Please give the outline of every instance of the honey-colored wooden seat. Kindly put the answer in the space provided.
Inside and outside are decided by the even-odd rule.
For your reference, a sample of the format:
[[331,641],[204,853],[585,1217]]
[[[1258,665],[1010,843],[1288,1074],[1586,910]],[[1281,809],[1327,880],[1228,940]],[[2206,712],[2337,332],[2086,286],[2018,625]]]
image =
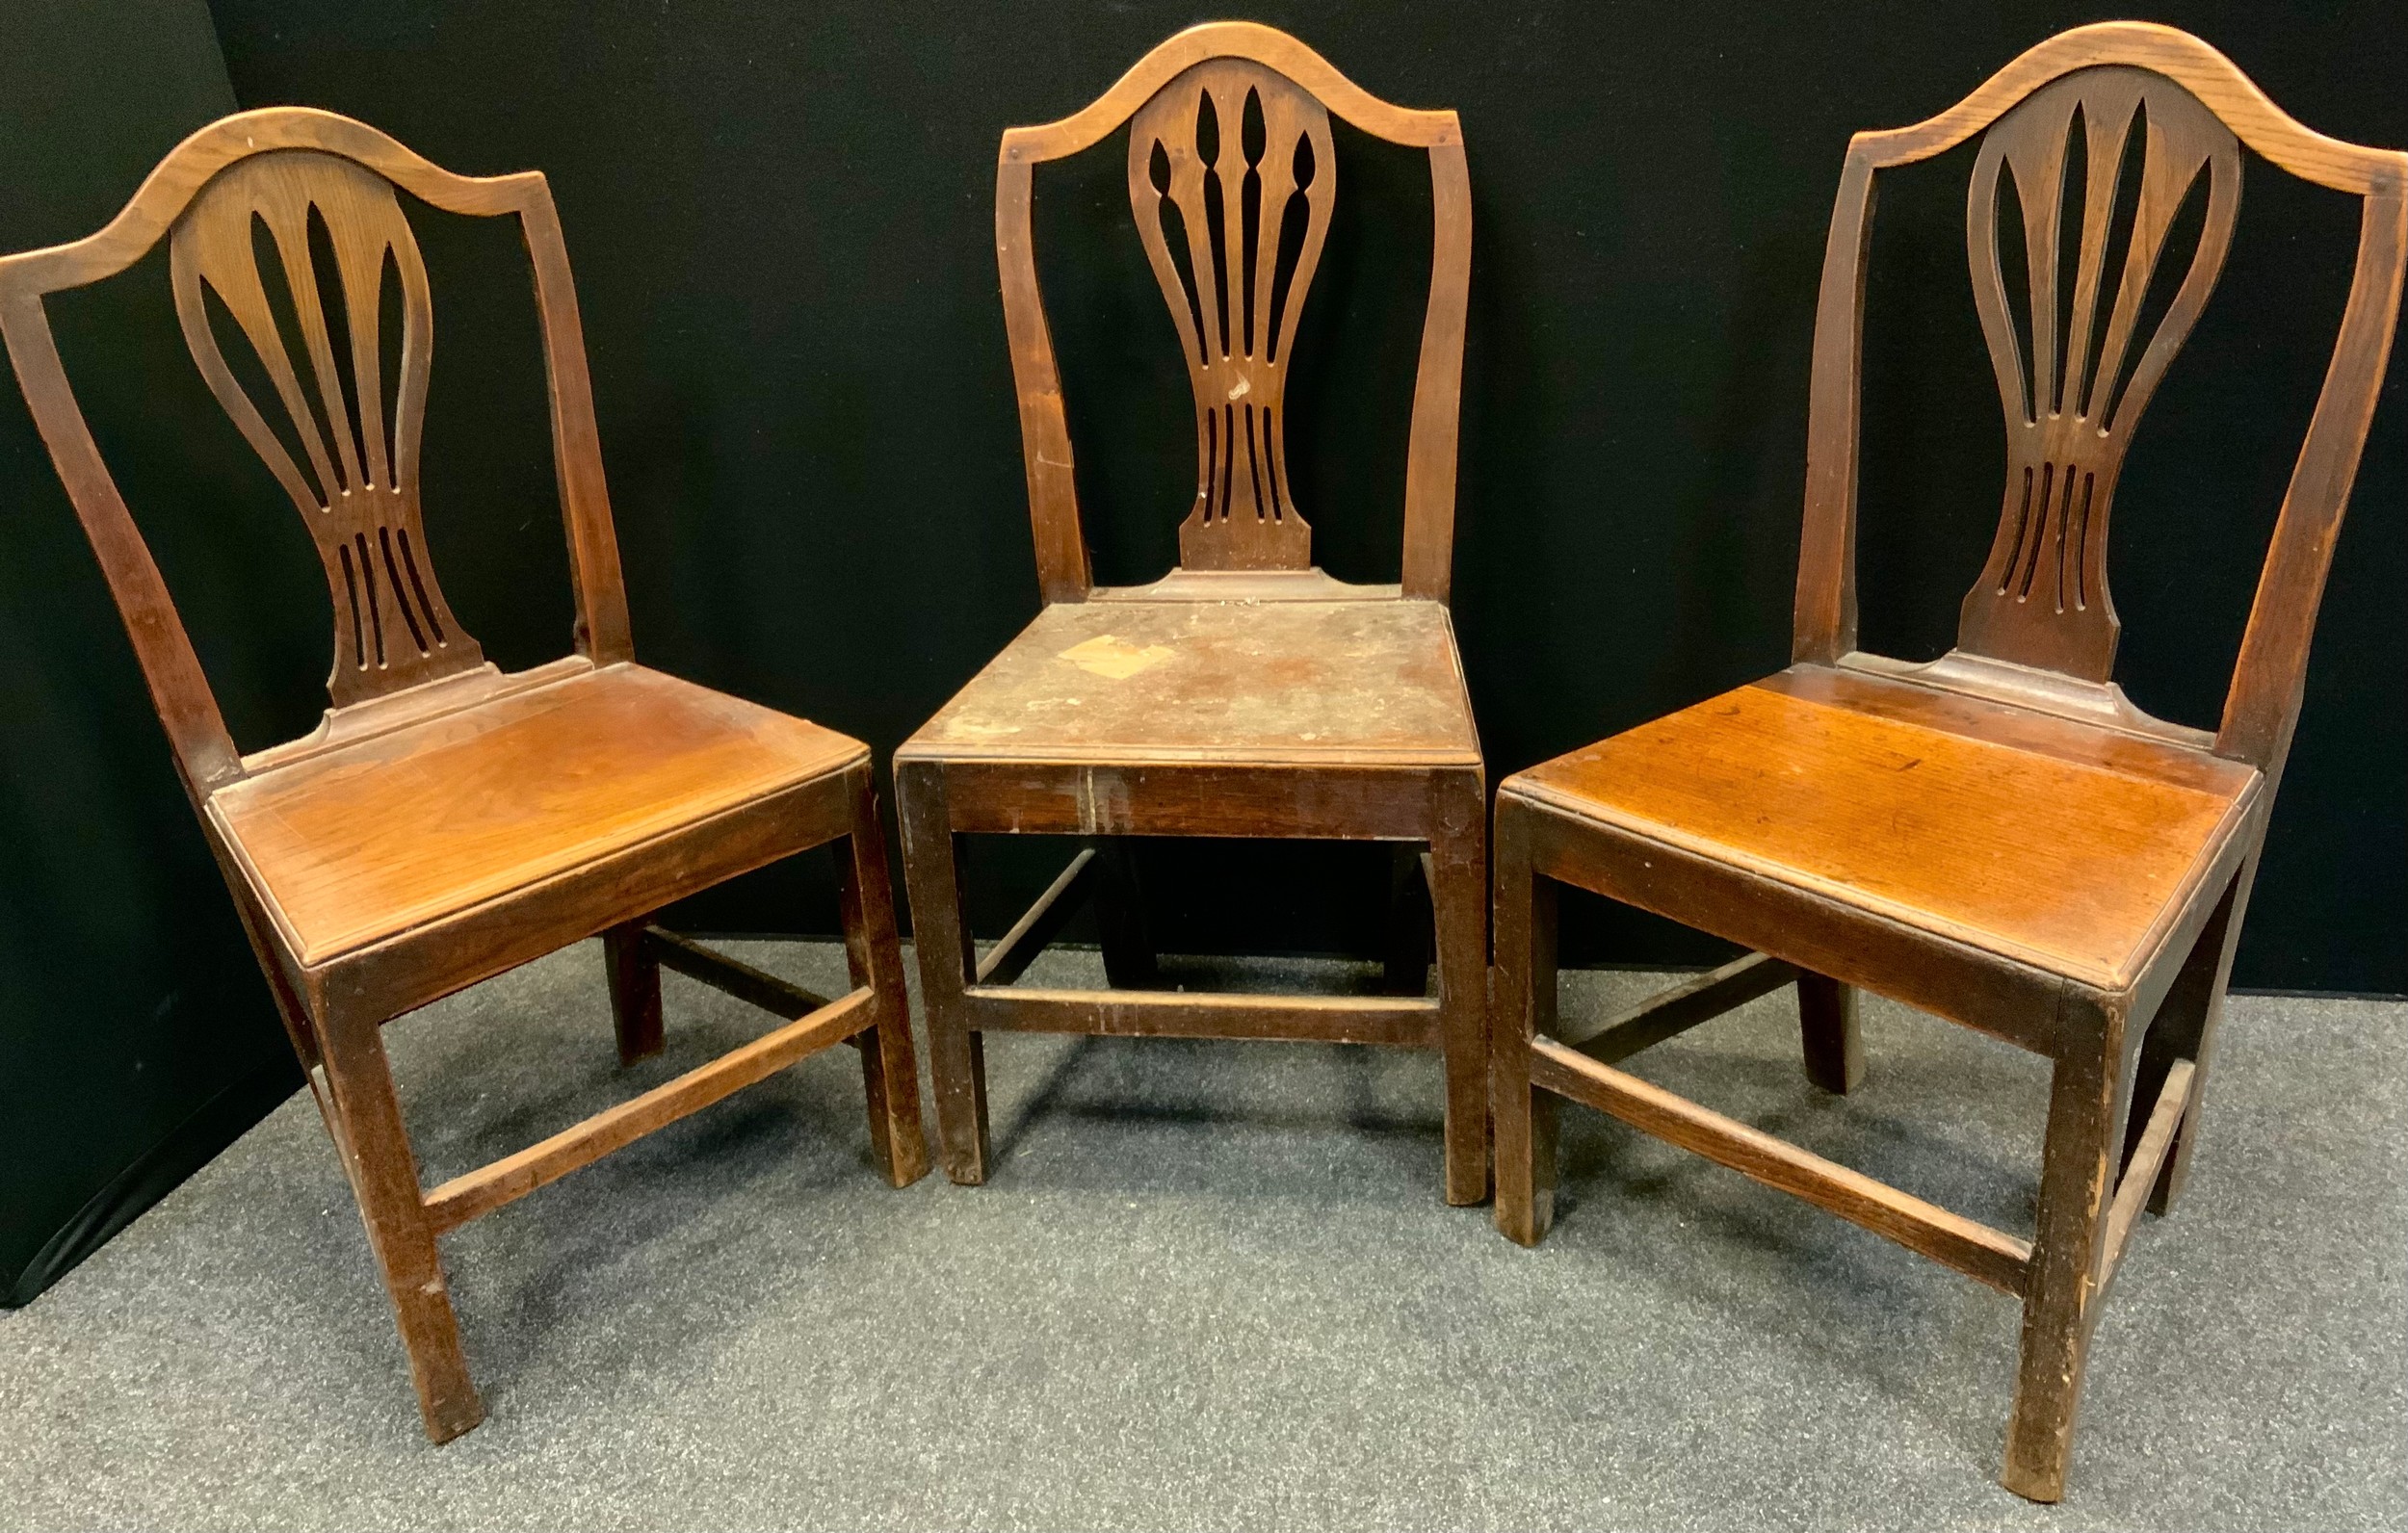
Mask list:
[[[0,325],[25,396],[108,581],[192,797],[354,1193],[392,1299],[429,1437],[446,1442],[482,1420],[437,1249],[437,1236],[814,1052],[844,1041],[860,1050],[874,1159],[899,1187],[927,1170],[900,952],[866,746],[837,733],[636,665],[570,275],[557,213],[540,173],[467,179],[437,169],[373,128],[323,112],[283,107],[231,116],[172,150],[113,222],[85,241],[0,259]],[[121,273],[165,240],[183,333],[204,379],[290,498],[322,559],[334,621],[329,712],[314,734],[246,757],[237,752],[172,602],[83,418],[55,348],[43,298]],[[427,271],[396,189],[451,213],[518,219],[532,262],[550,388],[555,456],[576,600],[575,654],[505,676],[446,604],[420,513],[419,459],[432,324]],[[784,1019],[758,1039],[492,1164],[423,1189],[379,1031],[383,1021],[596,933],[603,936],[621,1061],[663,1048],[659,967],[669,965]],[[785,856],[821,845],[835,852],[853,989],[830,1001],[650,924],[670,902]],[[267,387],[255,394],[237,378],[222,347],[239,334]]]
[[2246,822],[2264,779],[2253,767],[2164,741],[2051,719],[2038,728],[2023,710],[1885,678],[1802,665],[1514,775],[1515,796],[1629,838],[1700,857],[1726,872],[1729,888],[1694,891],[1678,914],[1696,915],[1754,880],[1769,880],[1879,921],[1913,926],[2008,960],[2045,968],[2106,991],[2131,985]]
[[[2391,345],[2408,240],[2408,156],[2322,139],[2280,113],[2229,61],[2187,34],[2113,22],[2073,30],[2030,49],[1957,106],[1918,125],[1852,140],[1827,244],[1815,342],[1805,513],[1791,668],[1505,780],[1496,808],[1494,1104],[1498,1226],[1525,1245],[1542,1239],[1553,1215],[1555,1104],[1568,1097],[1842,1215],[2021,1299],[2022,1354],[2002,1480],[2035,1500],[2062,1494],[2088,1339],[2141,1210],[2170,1208],[2194,1145],[2217,1015],[2299,700],[2316,611]],[[2237,216],[2244,148],[2296,175],[2363,199],[2357,268],[2331,366],[2288,489],[2217,731],[2179,728],[2134,707],[2111,681],[2119,625],[2107,587],[2107,532],[2115,485],[2141,412],[2214,287]],[[1858,651],[1854,562],[1859,345],[1874,172],[1943,154],[1979,134],[1966,225],[1975,297],[1997,377],[2009,449],[2000,523],[1950,654],[1920,666]],[[1794,982],[1809,1078],[1834,1093],[1851,1089],[1863,1067],[1850,987],[1864,987],[2049,1056],[2054,1074],[2031,1237],[1984,1227],[1654,1086],[1618,1063],[1732,1006]],[[1565,1033],[1555,1016],[1554,903],[1565,883],[1711,931],[1752,950],[1618,1017]],[[2186,199],[2201,209],[2186,255],[2167,255]],[[2002,260],[2004,220],[2022,224],[2020,270]],[[2150,300],[2160,267],[2180,284]]]
[[[1459,124],[1452,112],[1401,110],[1371,97],[1291,36],[1247,22],[1190,28],[1153,50],[1101,98],[1070,118],[1005,134],[998,175],[998,246],[1044,609],[1019,637],[896,754],[897,792],[928,1019],[942,1156],[955,1182],[983,1182],[989,1158],[982,1033],[1002,1029],[1362,1042],[1441,1049],[1446,1062],[1445,1195],[1462,1204],[1486,1196],[1484,775],[1446,607],[1471,213]],[[1408,456],[1401,584],[1379,587],[1340,584],[1311,565],[1311,532],[1288,477],[1284,393],[1290,351],[1325,236],[1340,174],[1331,119],[1428,154],[1433,191],[1433,261]],[[1100,588],[1093,580],[1076,495],[1071,445],[1031,245],[1034,168],[1099,144],[1126,125],[1131,205],[1193,389],[1198,473],[1177,571],[1144,587]],[[1159,988],[1124,839],[1142,836],[1347,838],[1390,841],[1431,893],[1439,994],[1428,997],[1426,947],[1391,960],[1392,996],[1306,997],[1170,993]],[[962,913],[955,838],[965,833],[1049,834],[1089,841],[1030,912],[984,955],[975,954]],[[1094,895],[1110,990],[1056,992],[1012,984],[1088,895]]]
[[705,859],[690,875],[711,881],[745,870],[746,852],[711,834],[715,818],[865,767],[867,746],[826,729],[628,663],[572,675],[253,772],[210,795],[207,811],[301,964],[313,966],[410,932],[428,940],[453,941],[446,924],[470,914],[507,922],[513,901],[553,899],[549,881],[607,863],[639,864],[674,856]]

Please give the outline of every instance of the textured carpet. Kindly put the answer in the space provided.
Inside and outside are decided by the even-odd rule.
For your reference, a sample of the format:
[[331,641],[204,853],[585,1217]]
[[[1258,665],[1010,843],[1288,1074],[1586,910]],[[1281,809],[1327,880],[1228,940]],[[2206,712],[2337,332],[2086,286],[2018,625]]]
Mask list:
[[[2143,1222],[2098,1333],[2068,1500],[2052,1512],[1996,1487],[2019,1316],[2010,1301],[1837,1220],[1578,1109],[1566,1109],[1563,1211],[1546,1245],[1524,1252],[1439,1196],[1438,1072],[1433,1057],[1337,1047],[1002,1037],[989,1042],[998,1172],[986,1188],[886,1188],[869,1169],[857,1068],[850,1050],[820,1057],[452,1236],[446,1256],[488,1423],[439,1451],[422,1440],[395,1335],[347,1189],[306,1097],[294,1100],[36,1304],[0,1319],[0,1525],[37,1527],[1763,1527],[2335,1529],[2408,1523],[2408,1005],[2241,998],[2228,1014],[2194,1180],[2174,1218]],[[2028,1232],[2046,1074],[2035,1059],[1883,1002],[1868,1004],[1869,1079],[1845,1103],[1805,1085],[1786,993],[1640,1056],[1650,1077],[1979,1219]],[[396,1024],[388,1033],[431,1184],[758,1031],[758,1015],[671,975],[669,1056],[624,1075],[615,1068],[598,950],[577,948]],[[1369,976],[1346,966],[1260,963],[1182,973],[1215,986],[1345,988]],[[841,954],[827,946],[741,945],[745,956],[822,989],[842,984]],[[1567,975],[1566,1012],[1634,1000],[1649,975]],[[1032,983],[1093,975],[1090,954],[1046,957]]]

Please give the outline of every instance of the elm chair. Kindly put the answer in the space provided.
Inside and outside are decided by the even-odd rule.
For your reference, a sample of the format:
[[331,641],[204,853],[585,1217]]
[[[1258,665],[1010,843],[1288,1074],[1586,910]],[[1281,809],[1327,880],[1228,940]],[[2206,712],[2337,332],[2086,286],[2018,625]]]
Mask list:
[[[1830,229],[1815,339],[1805,515],[1790,669],[1506,779],[1497,818],[1495,1072],[1499,1228],[1529,1245],[1552,1217],[1555,1099],[1570,1098],[1835,1212],[2022,1300],[2025,1319],[2003,1483],[2033,1500],[2060,1496],[2089,1336],[2142,1207],[2166,1212],[2184,1183],[2229,968],[2298,706],[2315,614],[2387,358],[2400,294],[2408,157],[2322,139],[2283,115],[2226,59],[2189,35],[2116,22],[2073,30],[2034,47],[1942,116],[1851,142]],[[2335,351],[2284,501],[2217,731],[2209,735],[2142,714],[2110,680],[2118,625],[2106,583],[2108,505],[2140,411],[2210,295],[2235,221],[2244,146],[2294,175],[2364,199],[2355,273]],[[2008,452],[2002,522],[1950,655],[1919,666],[1858,652],[1853,570],[1862,283],[1874,172],[1939,155],[1980,133],[1967,219],[1974,290],[2003,403]],[[1980,1226],[1658,1088],[1614,1066],[1628,1055],[1745,1000],[1795,982],[1809,1077],[1845,1093],[1862,1068],[1850,987],[1864,987],[2047,1055],[2054,1066],[2032,1237]],[[1754,949],[1735,963],[1595,1027],[1558,1028],[1551,933],[1558,880],[1672,918]],[[2142,300],[2186,194],[2203,206],[2202,231],[2160,319],[2146,326]],[[2020,320],[2002,265],[1998,225],[2010,192],[2030,255]],[[2136,211],[2120,245],[2107,238],[2127,154],[2138,159]],[[2065,193],[2073,135],[2092,169],[2078,208]]]
[[[833,732],[642,667],[634,661],[579,321],[559,220],[541,173],[469,179],[436,168],[373,128],[325,112],[281,107],[228,117],[180,143],[104,229],[76,243],[0,259],[0,325],[24,393],[110,585],[192,798],[349,1178],[392,1298],[429,1437],[446,1442],[481,1420],[437,1249],[437,1236],[816,1051],[848,1040],[861,1051],[874,1158],[898,1187],[927,1170],[900,955],[866,746]],[[123,272],[165,238],[184,336],[209,387],[293,501],[323,561],[334,612],[330,708],[312,735],[247,756],[237,752],[169,593],[71,393],[42,299]],[[445,602],[420,516],[419,451],[432,332],[427,271],[395,188],[453,214],[517,217],[532,261],[549,379],[555,458],[576,594],[574,654],[519,673],[499,672]],[[663,1048],[659,969],[663,963],[791,1019],[755,1041],[505,1158],[424,1191],[380,1035],[382,1022],[597,932],[603,936],[621,1060]],[[789,854],[825,844],[835,849],[853,989],[826,1001],[650,925],[647,917],[671,901]],[[239,332],[270,388],[253,393],[232,372],[221,338]],[[271,304],[253,231],[274,247],[285,312]]]
[[[1005,133],[998,170],[997,244],[1044,610],[896,755],[897,791],[929,1026],[942,1158],[955,1182],[983,1182],[989,1156],[982,1034],[996,1030],[1331,1041],[1440,1048],[1446,1060],[1445,1190],[1451,1203],[1486,1196],[1484,776],[1447,607],[1469,241],[1469,182],[1454,113],[1402,110],[1373,98],[1293,37],[1251,23],[1196,26],[1156,47],[1094,103],[1062,121]],[[1283,401],[1291,351],[1338,194],[1331,116],[1376,138],[1428,152],[1434,251],[1410,428],[1400,586],[1343,585],[1312,565],[1310,529],[1291,484]],[[1126,125],[1130,201],[1192,385],[1199,467],[1175,571],[1145,586],[1096,586],[1084,539],[1061,389],[1036,279],[1031,226],[1033,169],[1101,143]],[[1437,996],[1426,998],[1426,966],[1408,963],[1410,995],[1289,998],[1147,990],[1154,962],[1120,858],[1128,836],[1350,838],[1420,844],[1435,915]],[[966,833],[1033,833],[1086,840],[1038,903],[982,957],[975,952],[961,906],[956,838]],[[1095,895],[1111,990],[1044,989],[1011,984],[1087,895]]]

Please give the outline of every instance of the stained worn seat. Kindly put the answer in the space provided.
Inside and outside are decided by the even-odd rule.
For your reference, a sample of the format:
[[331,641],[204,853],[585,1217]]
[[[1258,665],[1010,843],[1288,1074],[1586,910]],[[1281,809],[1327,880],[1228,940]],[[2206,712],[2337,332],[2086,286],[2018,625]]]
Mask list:
[[638,863],[667,881],[660,896],[637,904],[663,904],[697,877],[710,881],[746,870],[746,853],[709,835],[710,822],[730,811],[867,765],[868,747],[836,732],[629,663],[584,672],[264,768],[214,793],[206,806],[270,916],[306,967],[469,913],[544,892],[551,879],[614,859],[628,875]]
[[[983,1034],[1001,1030],[1330,1041],[1439,1049],[1446,1062],[1445,1190],[1451,1203],[1478,1203],[1488,1191],[1485,1036],[1485,778],[1447,610],[1470,228],[1468,174],[1455,114],[1400,109],[1371,96],[1293,37],[1253,23],[1191,27],[1157,47],[1090,106],[1058,121],[1006,132],[998,168],[997,240],[1043,611],[896,754],[895,770],[945,1167],[956,1182],[982,1182],[989,1168]],[[1430,275],[1406,465],[1400,582],[1393,586],[1342,585],[1312,565],[1311,529],[1289,474],[1288,368],[1342,175],[1333,121],[1427,154],[1432,194]],[[1098,586],[1084,534],[1062,391],[1037,282],[1032,214],[1035,168],[1095,147],[1124,129],[1130,206],[1191,382],[1197,455],[1192,504],[1179,530],[1180,567],[1147,587]],[[1134,871],[1134,837],[1309,837],[1387,842],[1400,877],[1388,996],[1196,995],[1161,988]],[[983,954],[971,942],[961,898],[958,838],[970,834],[1055,835],[1084,842],[1041,898]],[[1012,983],[1091,895],[1111,989],[1045,990]]]
[[[1261,600],[1283,577],[1190,574],[1181,583],[1184,599],[1101,599],[1049,607],[911,739],[905,753],[961,759],[1098,760],[1479,765],[1479,749],[1447,610],[1439,602],[1396,600]],[[1307,573],[1293,582],[1322,596],[1345,589]]]

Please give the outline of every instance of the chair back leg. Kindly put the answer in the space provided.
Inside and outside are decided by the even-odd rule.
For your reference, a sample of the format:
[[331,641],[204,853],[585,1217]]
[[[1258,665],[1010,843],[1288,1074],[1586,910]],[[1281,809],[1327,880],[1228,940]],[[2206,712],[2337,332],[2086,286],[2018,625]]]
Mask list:
[[1796,981],[1805,1067],[1809,1080],[1824,1091],[1844,1095],[1860,1083],[1865,1069],[1855,988],[1819,974],[1800,970]]
[[1401,843],[1391,847],[1390,904],[1382,988],[1388,995],[1422,996],[1427,993],[1430,967],[1435,959],[1435,914],[1429,870],[1430,855],[1423,846]]
[[644,939],[646,920],[641,918],[606,929],[603,936],[618,1056],[623,1067],[661,1052],[665,1043],[659,967]]
[[2155,1102],[2168,1073],[2179,1061],[2191,1061],[2194,1071],[2186,1106],[2150,1195],[2148,1209],[2159,1217],[2169,1213],[2186,1186],[2216,1026],[2224,1006],[2230,973],[2256,864],[2254,856],[2236,877],[2199,937],[2144,1035],[2133,1101],[2142,1105],[2127,1131],[2125,1155],[2129,1160],[2145,1128],[2146,1104]]
[[1114,989],[1153,989],[1161,986],[1155,949],[1151,942],[1134,844],[1125,837],[1102,837],[1088,842],[1097,851],[1096,865],[1100,877],[1093,907],[1107,983]]

